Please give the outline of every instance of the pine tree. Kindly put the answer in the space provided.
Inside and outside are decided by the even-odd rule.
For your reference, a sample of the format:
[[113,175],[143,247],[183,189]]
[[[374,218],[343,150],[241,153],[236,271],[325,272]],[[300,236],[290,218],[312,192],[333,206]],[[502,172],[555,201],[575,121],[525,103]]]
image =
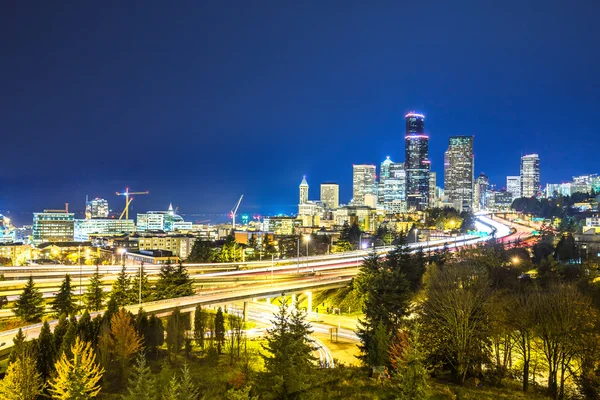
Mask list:
[[199,390],[193,382],[187,363],[184,363],[182,370],[182,376],[180,381],[179,400],[194,400],[198,399],[199,395]]
[[149,335],[145,339],[145,345],[148,352],[154,351],[155,352],[157,351],[158,347],[162,346],[164,342],[164,328],[161,319],[152,314],[149,320]]
[[67,314],[68,315],[72,315],[75,310],[75,304],[73,300],[73,296],[71,284],[71,278],[69,274],[67,274],[64,279],[60,287],[59,291],[56,295],[53,303],[52,308],[57,315]]
[[80,318],[77,324],[77,335],[84,341],[94,343],[97,336],[89,313],[86,309],[84,313]]
[[217,310],[215,317],[215,338],[218,355],[222,353],[222,348],[225,343],[225,324],[223,312],[221,306]]
[[421,348],[418,338],[418,328],[414,328],[409,336],[408,344],[404,349],[401,359],[397,360],[397,368],[396,373],[400,380],[398,388],[400,392],[399,400],[411,400],[424,399],[429,397],[429,391],[430,387],[428,378],[430,373],[426,366],[426,357]]
[[113,284],[111,292],[111,300],[114,299],[118,307],[124,306],[128,304],[128,294],[130,286],[130,279],[126,271],[126,266],[123,266],[121,271],[118,276],[116,281]]
[[16,316],[27,322],[38,322],[44,314],[44,301],[41,293],[35,286],[32,276],[30,276],[23,291],[15,303],[13,311]]
[[169,263],[162,266],[159,274],[159,278],[156,284],[156,291],[158,299],[174,298],[192,295],[194,292],[192,286],[192,282],[186,269],[181,263],[176,267]]
[[173,376],[170,380],[168,386],[163,394],[163,400],[180,400],[179,392],[180,390],[180,385],[176,376]]
[[35,400],[42,392],[44,387],[42,378],[36,369],[36,365],[35,358],[31,356],[28,352],[24,352],[13,362],[10,363],[4,377],[0,382],[0,398],[4,400]]
[[41,329],[38,338],[38,348],[36,364],[43,381],[47,381],[54,369],[54,360],[56,355],[56,351],[54,345],[54,338],[47,321],[45,321]]
[[[148,276],[143,267],[144,266],[140,266],[141,272],[141,280],[142,284],[141,291],[141,303],[147,302],[152,300],[151,297],[153,293],[152,287],[148,279]],[[140,274],[138,271],[131,280],[131,285],[129,291],[129,304],[139,304],[140,300]]]
[[71,318],[66,332],[63,338],[59,351],[59,355],[65,353],[68,357],[72,357],[71,349],[76,340],[77,336],[77,324],[75,318]]
[[99,381],[105,371],[95,363],[96,356],[90,343],[84,342],[77,338],[70,352],[73,357],[69,357],[64,353],[55,365],[57,373],[55,377],[50,384],[50,392],[54,399],[65,400],[87,400],[97,396],[101,389]]
[[107,308],[104,314],[103,315],[103,320],[108,322],[109,323],[114,315],[119,311],[119,306],[117,296],[113,293],[111,293],[109,300],[107,304]]
[[192,285],[192,281],[189,276],[187,269],[182,265],[184,264],[180,263],[175,270],[173,282],[175,286],[175,297],[181,297],[193,295],[194,291]]
[[61,347],[64,335],[65,335],[69,326],[69,321],[64,314],[59,317],[58,324],[54,327],[53,341],[53,345],[55,352],[59,351]]
[[195,309],[194,316],[194,338],[199,347],[203,350],[204,348],[207,319],[206,311],[202,309],[201,305],[197,305]]
[[177,355],[179,351],[183,345],[184,337],[184,330],[182,316],[178,308],[176,308],[169,317],[167,323],[167,334],[166,341],[168,349],[170,354]]
[[23,333],[21,328],[19,328],[18,332],[13,338],[13,346],[9,358],[9,363],[15,362],[24,352],[26,349],[26,338]]
[[103,291],[101,277],[99,273],[99,268],[100,267],[96,266],[96,270],[90,279],[85,295],[85,303],[88,310],[95,311],[100,311],[103,307],[103,301],[107,294]]
[[146,362],[146,358],[144,353],[140,353],[133,367],[128,386],[128,393],[122,398],[125,400],[139,400],[137,399],[154,400],[157,398],[156,393],[154,389],[155,383],[152,373]]
[[211,242],[199,239],[197,239],[194,244],[186,262],[191,263],[207,263],[215,261],[215,252],[211,245]]
[[313,359],[312,352],[314,348],[308,336],[311,332],[308,325],[305,321],[305,315],[301,310],[296,310],[289,314],[287,302],[283,301],[272,322],[273,327],[267,331],[267,344],[262,346],[268,353],[263,355],[270,385],[278,398],[290,398],[307,389],[313,374]]

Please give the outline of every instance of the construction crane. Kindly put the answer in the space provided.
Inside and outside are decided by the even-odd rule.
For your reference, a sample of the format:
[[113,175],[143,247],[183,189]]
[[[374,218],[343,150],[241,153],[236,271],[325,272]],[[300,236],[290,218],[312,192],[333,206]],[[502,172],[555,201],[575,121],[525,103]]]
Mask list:
[[243,193],[235,206],[233,210],[231,210],[232,222],[232,230],[235,231],[235,217],[239,207],[243,198]]
[[116,192],[116,195],[122,196],[126,196],[125,197],[126,202],[125,207],[119,217],[119,220],[121,220],[124,214],[126,219],[129,219],[128,214],[129,206],[133,200],[133,199],[134,198],[129,196],[136,195],[146,195],[150,193],[148,191],[142,192],[130,192],[128,187],[125,192]]

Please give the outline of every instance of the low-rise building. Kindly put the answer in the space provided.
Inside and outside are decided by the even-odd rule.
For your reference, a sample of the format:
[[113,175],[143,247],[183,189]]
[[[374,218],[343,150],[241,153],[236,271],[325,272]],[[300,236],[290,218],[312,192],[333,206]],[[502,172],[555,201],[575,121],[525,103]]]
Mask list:
[[193,245],[196,240],[196,237],[192,235],[180,234],[146,234],[137,236],[138,246],[139,251],[150,250],[163,250],[171,252],[175,256],[183,260],[187,259],[187,258],[191,252]]
[[90,240],[90,235],[112,236],[132,233],[136,231],[135,221],[127,219],[95,218],[89,219],[76,219],[74,223],[74,237],[75,241],[86,241]]
[[277,235],[293,235],[295,232],[295,228],[301,225],[301,221],[299,221],[296,217],[286,216],[277,216],[273,217],[265,217],[263,221],[263,231],[272,232]]
[[27,244],[19,243],[0,243],[0,259],[3,259],[6,265],[11,265],[15,266],[20,265],[24,265],[31,259],[32,255],[32,246]]

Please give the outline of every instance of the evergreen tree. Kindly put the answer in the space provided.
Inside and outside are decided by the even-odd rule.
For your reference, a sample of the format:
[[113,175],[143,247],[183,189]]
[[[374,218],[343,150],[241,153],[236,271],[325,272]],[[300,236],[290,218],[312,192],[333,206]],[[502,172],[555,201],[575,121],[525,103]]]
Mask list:
[[166,341],[168,349],[170,354],[177,355],[181,349],[183,345],[184,339],[184,329],[183,318],[178,308],[176,308],[169,317],[167,323],[167,334]]
[[85,303],[88,310],[95,311],[100,311],[103,307],[103,301],[107,294],[103,291],[101,277],[99,273],[99,268],[100,267],[96,266],[96,270],[90,279],[85,295]]
[[146,362],[146,358],[144,353],[140,353],[137,358],[135,365],[133,367],[131,375],[129,379],[128,390],[127,394],[123,396],[123,400],[139,400],[137,399],[154,400],[158,398],[154,389],[155,383],[152,373]]
[[42,378],[36,369],[36,365],[35,358],[31,356],[28,352],[24,352],[13,362],[10,363],[4,377],[0,382],[0,398],[4,400],[35,400],[41,395],[44,386]]
[[47,381],[54,369],[54,360],[56,351],[54,345],[54,338],[47,321],[45,321],[41,329],[38,339],[38,348],[36,365],[43,381]]
[[157,351],[158,347],[162,346],[164,342],[164,328],[161,319],[153,315],[149,319],[149,335],[145,339],[145,345],[148,352],[154,351],[155,352]]
[[169,383],[164,393],[163,394],[163,400],[180,400],[180,395],[179,397],[180,389],[180,385],[176,376],[172,376],[172,377],[169,381]]
[[184,363],[182,370],[182,376],[180,381],[179,400],[194,400],[198,399],[199,395],[199,390],[193,382],[187,363]]
[[60,287],[59,291],[56,295],[53,302],[52,307],[53,311],[59,316],[63,314],[72,315],[75,310],[75,303],[73,299],[73,296],[71,284],[71,278],[69,274],[67,274],[64,279]]
[[221,306],[217,310],[215,317],[215,338],[218,355],[222,353],[222,348],[225,343],[225,324],[223,312]]
[[71,318],[67,329],[62,341],[60,348],[59,355],[65,353],[68,358],[72,357],[71,349],[77,337],[77,323],[75,318]]
[[195,309],[194,316],[194,338],[199,347],[203,350],[204,349],[205,335],[207,327],[207,316],[206,311],[202,309],[201,305],[197,305]]
[[103,315],[103,320],[109,323],[109,325],[112,318],[119,310],[118,298],[117,297],[114,293],[111,293],[107,306],[107,310],[106,311]]
[[173,282],[175,287],[174,297],[181,297],[193,295],[194,291],[192,286],[192,282],[186,269],[181,262],[179,264],[175,270]]
[[21,294],[15,303],[13,311],[16,316],[27,322],[38,322],[44,314],[44,301],[41,293],[35,286],[32,276],[30,276]]
[[164,264],[161,268],[156,286],[156,291],[158,299],[163,299],[180,297],[192,295],[194,292],[192,288],[192,282],[186,269],[181,263],[176,267],[171,264]]
[[267,331],[267,343],[262,347],[269,352],[263,356],[269,384],[274,391],[277,398],[288,398],[297,397],[299,393],[307,389],[311,380],[314,370],[312,353],[314,348],[309,338],[310,331],[304,319],[305,315],[302,311],[296,310],[289,314],[287,302],[283,301],[272,322],[273,327]]
[[25,352],[26,348],[26,338],[23,333],[21,328],[19,328],[18,332],[13,338],[13,346],[9,358],[9,363],[13,363]]
[[191,263],[209,263],[215,261],[215,252],[212,247],[211,242],[199,239],[197,239],[194,244],[186,262]]
[[59,317],[58,324],[54,327],[53,342],[54,351],[58,353],[61,348],[63,338],[66,333],[69,326],[69,321],[64,314]]
[[113,298],[118,307],[124,306],[128,304],[128,294],[130,286],[130,279],[127,274],[125,265],[124,265],[116,280],[113,284],[111,292],[111,301]]
[[428,398],[430,389],[428,378],[430,373],[426,366],[426,357],[420,346],[418,338],[418,329],[413,329],[409,337],[408,346],[406,346],[402,355],[401,359],[397,361],[397,368],[396,372],[401,381],[398,387],[400,393],[399,400],[418,400]]
[[265,232],[262,236],[262,242],[261,246],[265,257],[270,257],[276,253],[276,249],[268,233]]
[[[152,287],[148,279],[148,276],[143,266],[140,266],[141,272],[141,303],[147,302],[152,300],[152,293],[153,295]],[[131,285],[129,291],[129,304],[139,304],[140,300],[140,272],[136,273],[131,280]]]
[[54,399],[65,400],[86,400],[96,397],[101,389],[99,382],[104,372],[102,368],[97,365],[95,360],[96,356],[92,348],[90,343],[83,342],[78,337],[70,351],[73,357],[69,357],[64,353],[55,365],[57,373],[55,377],[50,384],[50,392]]
[[82,315],[77,324],[77,334],[83,341],[87,342],[94,343],[96,338],[96,332],[89,313],[86,309],[83,315]]

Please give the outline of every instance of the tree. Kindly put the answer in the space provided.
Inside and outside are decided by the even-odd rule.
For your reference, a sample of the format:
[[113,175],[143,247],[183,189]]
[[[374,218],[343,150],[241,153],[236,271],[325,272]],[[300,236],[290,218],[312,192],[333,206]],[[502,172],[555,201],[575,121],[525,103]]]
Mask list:
[[41,329],[38,338],[38,349],[36,363],[37,368],[43,381],[47,381],[54,369],[54,362],[56,350],[55,351],[53,336],[47,321],[45,321]]
[[44,301],[41,293],[35,286],[32,276],[30,276],[21,294],[17,300],[13,309],[14,314],[26,322],[38,322],[44,314]]
[[111,294],[111,299],[115,299],[117,306],[121,307],[128,304],[128,293],[130,286],[130,279],[126,271],[126,267],[127,266],[123,265],[122,269],[112,287]]
[[123,400],[136,400],[140,399],[153,400],[157,398],[154,388],[154,379],[151,371],[146,362],[146,358],[143,352],[138,355],[138,356],[132,370],[132,373],[129,379],[127,394],[123,396]]
[[74,314],[75,308],[75,303],[73,299],[73,295],[71,285],[71,278],[69,274],[67,274],[61,284],[59,291],[56,295],[52,307],[53,311],[59,316],[63,314],[70,315]]
[[134,354],[140,350],[142,342],[133,325],[130,314],[124,309],[122,309],[112,317],[110,327],[110,346],[115,359],[118,362],[122,372],[126,372],[126,368],[129,361]]
[[97,333],[91,319],[89,312],[86,309],[84,313],[81,317],[77,323],[77,334],[83,341],[90,342],[93,344],[97,341]]
[[268,233],[265,232],[261,237],[262,240],[261,247],[264,256],[268,258],[276,253],[276,249]]
[[149,352],[154,351],[156,352],[158,348],[164,343],[164,328],[161,319],[153,315],[149,319],[148,326],[149,324],[149,335],[145,337],[145,344],[146,348]]
[[215,340],[218,354],[222,354],[222,348],[225,343],[225,324],[223,312],[221,306],[217,310],[215,317]]
[[519,292],[514,294],[506,305],[507,321],[510,328],[515,350],[521,359],[522,363],[522,391],[527,392],[529,388],[529,374],[532,349],[532,345],[534,338],[535,311],[533,304],[532,290],[528,285]]
[[179,398],[181,400],[196,400],[199,395],[199,390],[193,382],[187,363],[184,363],[182,370],[182,376],[180,381]]
[[50,384],[50,392],[55,399],[66,400],[86,400],[97,396],[101,389],[99,381],[105,371],[95,363],[96,356],[90,343],[83,342],[78,337],[71,350],[72,357],[69,357],[64,353],[55,365],[57,374]]
[[199,239],[197,239],[194,244],[186,262],[191,263],[209,263],[215,261],[215,252],[211,244],[211,242]]
[[19,328],[17,334],[13,338],[13,347],[11,350],[9,358],[9,363],[15,362],[26,350],[26,338],[23,333],[21,328]]
[[[141,302],[143,303],[151,300],[153,294],[152,287],[148,279],[148,276],[143,267],[143,265],[140,266],[141,274]],[[129,303],[132,304],[140,303],[140,274],[138,271],[131,280],[131,285],[129,291]]]
[[156,287],[157,298],[161,299],[181,297],[192,295],[194,292],[192,286],[192,282],[186,269],[181,263],[176,267],[171,264],[166,264],[161,267]]
[[172,376],[166,389],[164,393],[163,394],[163,400],[180,400],[179,394],[180,392],[180,385],[176,376]]
[[89,283],[86,290],[85,297],[85,303],[88,310],[95,311],[100,311],[103,307],[103,302],[106,296],[105,292],[103,290],[101,277],[99,273],[99,268],[100,267],[96,266],[96,270],[90,279]]
[[428,380],[430,372],[426,366],[426,357],[420,346],[419,339],[419,328],[415,327],[408,336],[408,346],[405,347],[401,358],[397,362],[397,366],[396,373],[400,380],[398,388],[400,392],[399,400],[417,400],[429,398],[430,385]]
[[178,354],[183,345],[184,339],[184,333],[183,318],[178,308],[176,308],[169,317],[167,323],[167,334],[166,341],[169,352],[174,355]]
[[63,337],[61,345],[59,349],[59,356],[64,353],[68,357],[72,357],[71,349],[76,340],[77,336],[77,323],[75,318],[71,318],[64,336]]
[[196,342],[201,349],[204,349],[205,335],[207,327],[207,315],[206,311],[202,309],[201,305],[197,305],[195,309],[194,316],[194,338]]
[[305,320],[306,313],[296,308],[289,314],[287,303],[284,299],[272,322],[273,327],[267,330],[266,344],[262,348],[268,352],[263,356],[270,385],[278,398],[288,398],[296,396],[308,387],[313,375],[315,358],[312,354],[314,347],[309,337],[311,333],[309,325]]
[[62,344],[63,338],[66,333],[69,326],[69,321],[64,314],[59,317],[58,324],[54,327],[53,341],[53,345],[56,352],[60,350]]
[[13,362],[10,363],[4,377],[0,382],[0,397],[4,400],[35,400],[40,396],[43,390],[43,380],[40,374],[36,369],[36,363],[34,357],[28,352],[24,352]]

